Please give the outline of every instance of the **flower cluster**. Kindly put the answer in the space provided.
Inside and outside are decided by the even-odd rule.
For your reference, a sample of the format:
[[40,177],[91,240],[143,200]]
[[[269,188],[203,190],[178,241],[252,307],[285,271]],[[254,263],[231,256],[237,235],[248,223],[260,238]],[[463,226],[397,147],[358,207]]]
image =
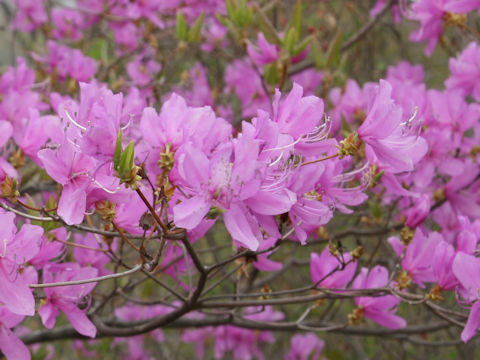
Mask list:
[[[71,344],[84,357],[95,356],[105,348],[103,337],[115,338],[109,345],[118,350],[127,346],[126,359],[154,359],[153,342],[168,345],[175,327],[174,343],[193,344],[197,358],[268,359],[319,359],[330,343],[319,338],[315,331],[342,331],[361,334],[370,321],[389,329],[387,335],[420,334],[423,342],[444,340],[428,333],[433,327],[419,325],[432,319],[410,316],[407,304],[427,307],[447,324],[464,326],[462,334],[448,331],[468,343],[480,326],[480,260],[477,256],[480,225],[480,36],[472,20],[480,9],[479,0],[421,0],[411,3],[379,0],[370,12],[370,21],[348,40],[342,35],[326,1],[308,5],[300,0],[286,13],[277,1],[264,6],[244,0],[150,1],[78,0],[72,3],[16,0],[1,4],[11,17],[9,28],[32,46],[0,75],[0,351],[8,360],[55,355],[56,347],[38,347],[35,343],[59,337],[91,340]],[[349,52],[393,7],[394,22],[415,21],[412,42],[427,41],[426,54],[431,56],[438,42],[449,52],[444,61],[450,72],[437,82],[431,69],[404,60],[377,68],[372,82],[356,72]],[[453,56],[446,28],[467,39]],[[275,351],[276,330],[299,331]]]

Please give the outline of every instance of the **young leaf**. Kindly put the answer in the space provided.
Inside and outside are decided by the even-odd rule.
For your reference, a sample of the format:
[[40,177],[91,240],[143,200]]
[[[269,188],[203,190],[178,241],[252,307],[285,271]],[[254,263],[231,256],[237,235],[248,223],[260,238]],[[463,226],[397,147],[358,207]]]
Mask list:
[[183,13],[179,12],[178,14],[177,12],[176,23],[176,35],[179,40],[181,40],[186,41],[188,36],[188,25],[187,25],[185,17]]
[[312,48],[311,48],[314,64],[316,69],[324,69],[326,64],[326,59],[318,39],[314,39],[312,42]]
[[114,169],[118,171],[121,156],[122,154],[122,144],[123,132],[121,128],[120,131],[117,136],[115,151],[114,156],[114,161],[113,159],[114,165]]
[[305,50],[310,43],[311,42],[314,40],[314,36],[312,35],[310,35],[303,40],[297,45],[294,48],[292,55],[295,56],[299,55],[299,54]]
[[295,28],[290,28],[285,36],[284,43],[284,48],[288,53],[292,55],[294,52],[295,47],[298,41],[298,34]]
[[233,0],[226,0],[226,5],[228,17],[233,21],[235,21],[236,15],[236,13],[234,5],[232,1]]
[[120,176],[124,176],[126,174],[131,170],[133,166],[134,154],[134,141],[131,141],[127,146],[123,152],[120,160],[119,169],[118,173],[119,172]]
[[301,35],[302,25],[302,15],[303,5],[302,0],[297,0],[297,1],[293,9],[292,14],[288,28],[288,29],[293,28],[295,29],[298,35]]
[[205,15],[204,11],[201,14],[195,21],[188,33],[188,40],[192,42],[197,42],[200,40],[201,34],[201,30],[203,23]]
[[342,35],[341,31],[339,31],[331,43],[327,52],[326,57],[327,58],[326,63],[327,67],[332,67],[338,65],[340,61],[341,51]]

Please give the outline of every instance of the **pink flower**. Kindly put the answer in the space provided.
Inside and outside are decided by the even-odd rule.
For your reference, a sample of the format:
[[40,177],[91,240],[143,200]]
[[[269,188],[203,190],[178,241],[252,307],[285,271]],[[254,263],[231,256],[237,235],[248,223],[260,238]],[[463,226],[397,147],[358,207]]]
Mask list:
[[413,3],[411,7],[412,14],[411,18],[421,22],[421,27],[410,35],[410,40],[417,42],[427,41],[428,43],[425,52],[429,57],[433,52],[440,37],[443,33],[443,23],[445,20],[445,16],[448,13],[466,13],[472,10],[480,8],[480,4],[478,0],[420,0]]
[[29,349],[15,334],[11,329],[17,326],[24,318],[24,316],[18,315],[13,313],[6,308],[0,306],[0,350],[6,358],[8,360],[31,360],[31,355]]
[[390,237],[388,241],[398,256],[402,256],[405,251],[405,255],[401,263],[403,269],[407,271],[413,282],[414,282],[424,289],[425,286],[423,282],[432,282],[434,279],[432,264],[433,259],[432,256],[436,247],[442,240],[441,234],[432,232],[427,237],[420,228],[417,228],[413,238],[404,252],[404,245],[398,237]]
[[188,79],[179,86],[174,88],[174,91],[183,96],[190,106],[214,106],[214,102],[211,89],[208,80],[207,69],[199,62],[198,62],[188,70]]
[[421,22],[421,27],[410,35],[410,40],[417,42],[428,41],[428,44],[426,48],[425,53],[429,56],[433,53],[439,38],[443,33],[443,17],[446,12],[445,5],[451,0],[421,0],[414,3],[411,7],[413,13],[412,18]]
[[75,10],[67,8],[55,8],[51,10],[52,23],[56,24],[52,36],[57,39],[62,39],[66,38],[75,41],[79,41],[82,37],[82,31],[85,26],[85,22],[84,17],[80,11]]
[[133,51],[138,45],[138,41],[142,38],[141,31],[133,22],[112,22],[110,25],[114,33],[115,40],[117,44],[123,51]]
[[43,0],[14,0],[14,3],[17,7],[17,12],[15,17],[12,23],[12,27],[26,32],[30,32],[35,29],[42,25],[48,21],[48,17],[44,7]]
[[431,110],[431,115],[436,123],[436,126],[441,129],[449,129],[454,147],[459,147],[463,140],[464,132],[474,127],[477,123],[480,116],[480,105],[475,103],[469,104],[466,100],[464,94],[459,90],[447,90],[442,91],[430,90],[428,94]]
[[[258,331],[239,328],[229,325],[217,327],[213,331],[215,340],[214,351],[215,358],[223,358],[227,352],[231,351],[235,360],[248,360],[254,357],[260,360],[265,360],[261,347],[261,343],[272,343],[276,342],[270,331]],[[256,321],[267,321],[272,322],[283,319],[284,315],[278,311],[274,311],[269,305],[265,307],[259,307],[247,308],[248,314],[243,317]]]
[[293,82],[301,86],[305,95],[315,95],[316,89],[320,86],[322,82],[324,77],[324,73],[315,69],[308,69],[292,76],[291,78]]
[[42,162],[47,172],[54,180],[63,185],[63,189],[58,206],[58,214],[69,224],[78,224],[82,222],[87,205],[87,188],[91,182],[91,174],[95,168],[95,163],[93,159],[75,150],[69,142],[65,142],[57,151],[50,149],[39,150],[38,156]]
[[208,154],[219,145],[226,141],[231,134],[233,128],[223,118],[217,118],[211,107],[189,107],[183,97],[173,93],[163,105],[159,114],[157,114],[156,110],[150,107],[144,108],[140,124],[140,129],[144,142],[144,146],[143,150],[146,158],[147,168],[150,174],[158,175],[161,171],[159,166],[160,154],[168,152],[172,157],[178,149],[184,144],[190,143],[195,147],[203,151]]
[[[256,260],[252,263],[254,267],[261,271],[276,271],[282,269],[284,263],[276,261],[274,261],[267,258],[272,254],[268,252],[258,255]],[[259,251],[265,250],[273,246],[277,242],[277,237],[272,237],[268,239],[263,241],[262,241],[259,247]]]
[[[402,300],[392,295],[386,295],[388,296],[370,297],[359,297],[355,298],[355,302],[365,317],[369,318],[380,325],[393,329],[398,329],[406,326],[406,321],[402,318],[394,314],[396,311],[396,306]],[[388,281],[388,270],[381,266],[376,266],[369,271],[367,268],[362,268],[360,273],[354,281],[352,288],[357,289],[370,289],[379,288],[387,285]]]
[[470,95],[478,101],[480,100],[480,49],[477,42],[471,42],[456,59],[452,57],[449,61],[449,66],[451,74],[449,78],[446,80],[445,84],[448,89],[456,90],[457,89],[461,90],[463,94]]
[[317,253],[311,253],[310,258],[310,271],[312,280],[318,287],[331,288],[344,288],[354,277],[357,266],[357,262],[352,261],[352,256],[348,253],[343,255],[338,258],[330,254],[329,248],[327,245],[319,256]]
[[475,187],[479,185],[478,177],[479,169],[477,164],[466,161],[462,172],[451,178],[451,179],[445,187],[445,196],[449,203],[452,207],[456,214],[469,216],[473,219],[477,219],[480,218],[480,200],[478,196],[478,192]]
[[273,102],[273,121],[277,123],[281,133],[285,133],[290,135],[295,139],[301,136],[310,133],[318,124],[323,122],[324,105],[323,100],[315,96],[303,96],[303,88],[299,85],[294,83],[291,91],[282,99],[280,91],[276,90]]
[[152,59],[145,59],[141,56],[137,56],[134,60],[128,63],[126,68],[129,76],[132,79],[133,83],[139,86],[145,86],[149,84],[154,78],[161,69],[161,65]]
[[60,240],[64,242],[67,241],[67,232],[65,228],[60,228],[51,230],[45,235],[41,239],[39,252],[30,260],[29,259],[29,264],[33,265],[37,269],[41,269],[50,262],[55,262],[55,258],[58,262],[61,260],[61,256],[65,254],[65,245],[61,242],[56,240]]
[[381,167],[390,172],[395,173],[413,170],[415,164],[424,156],[427,151],[427,145],[424,139],[414,134],[411,135],[405,132],[405,126],[409,124],[402,123],[402,109],[395,104],[391,98],[392,86],[384,80],[380,80],[380,83],[371,96],[366,118],[358,130],[358,137],[365,142],[367,157],[371,163],[377,162]]
[[245,133],[235,144],[227,143],[216,151],[214,155],[210,161],[205,154],[189,144],[184,145],[181,150],[176,153],[176,162],[179,166],[179,173],[186,185],[194,191],[191,197],[182,201],[173,208],[174,220],[177,226],[189,229],[196,227],[208,212],[213,204],[225,210],[223,214],[225,224],[233,239],[240,242],[255,251],[258,247],[261,236],[258,224],[246,207],[241,201],[255,195],[260,189],[257,168],[257,161],[259,149],[259,143]]
[[291,344],[289,352],[285,355],[285,360],[318,360],[323,349],[325,345],[324,341],[318,338],[316,334],[312,333],[308,333],[304,335],[298,334],[294,335],[291,339]]
[[426,218],[429,215],[431,203],[430,196],[426,194],[422,194],[419,198],[415,200],[415,204],[410,208],[404,211],[405,216],[407,217],[405,224],[412,229],[414,229],[420,225]]
[[8,310],[16,314],[23,315],[34,315],[35,309],[35,301],[31,290],[28,285],[27,279],[22,275],[25,264],[39,252],[43,229],[38,226],[26,224],[18,231],[14,222],[15,215],[11,213],[0,213],[0,239],[2,239],[0,246],[0,289],[0,302],[3,303]]
[[[129,304],[115,309],[115,316],[123,321],[142,320],[149,319],[153,317],[163,315],[173,310],[173,308],[164,305],[148,306],[141,306]],[[152,358],[149,353],[145,350],[144,343],[145,336],[141,335],[137,335],[129,338],[118,338],[114,340],[117,342],[127,342],[128,346],[128,359],[143,360],[148,360]],[[151,332],[151,335],[154,340],[158,342],[162,342],[166,339],[164,333],[161,329],[157,329]]]
[[[44,291],[47,298],[42,304],[38,311],[43,323],[47,328],[53,328],[60,310],[64,313],[74,328],[81,334],[93,338],[96,334],[96,327],[85,314],[85,310],[82,310],[77,306],[85,300],[84,298],[94,289],[97,283],[87,283],[87,284],[53,287],[45,288]],[[49,264],[44,267],[43,272],[43,279],[44,283],[50,283],[88,279],[96,277],[98,273],[97,269],[89,267],[82,267],[76,263],[64,263],[60,264]]]
[[456,254],[453,246],[442,239],[437,245],[434,252],[432,265],[435,278],[438,285],[444,290],[455,290],[459,283],[452,270],[453,262]]
[[61,81],[65,81],[69,75],[73,80],[85,82],[90,80],[96,72],[98,64],[97,64],[96,60],[84,55],[80,50],[61,45],[50,39],[47,43],[48,54],[44,56],[32,53],[32,57],[37,61],[45,65],[46,71],[52,74],[55,73]]
[[[90,266],[94,268],[98,271],[98,275],[101,276],[112,273],[110,271],[105,269],[105,265],[110,262],[110,259],[104,252],[91,250],[81,247],[74,247],[73,254],[74,258],[80,265],[85,267]],[[75,234],[75,243],[77,244],[86,246],[90,248],[97,249],[106,249],[107,245],[101,248],[94,234],[88,233],[83,237],[79,234]]]
[[466,325],[461,334],[462,340],[466,343],[475,335],[480,325],[480,300],[479,302],[480,283],[477,276],[472,276],[472,274],[480,274],[480,259],[474,257],[474,256],[459,252],[455,257],[453,264],[453,271],[464,290],[461,295],[468,301],[473,303]]
[[225,73],[225,82],[228,87],[228,89],[235,93],[242,102],[242,117],[251,117],[260,109],[267,111],[271,110],[271,106],[269,96],[265,92],[262,86],[261,78],[248,62],[248,61],[237,59],[227,66]]
[[250,57],[254,60],[256,64],[262,66],[276,61],[279,57],[280,51],[277,45],[271,44],[267,41],[263,33],[258,33],[257,46],[256,48],[251,42],[247,41],[247,52]]
[[395,82],[411,85],[416,85],[423,84],[424,78],[424,70],[421,64],[413,65],[406,61],[400,61],[397,65],[393,66],[389,66],[387,70],[387,80],[391,83]]

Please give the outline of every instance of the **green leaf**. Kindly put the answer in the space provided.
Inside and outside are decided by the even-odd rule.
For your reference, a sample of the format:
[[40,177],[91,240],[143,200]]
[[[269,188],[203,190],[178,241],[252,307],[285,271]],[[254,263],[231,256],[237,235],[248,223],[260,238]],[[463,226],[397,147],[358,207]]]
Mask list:
[[312,42],[312,48],[311,50],[315,67],[317,69],[324,69],[326,65],[326,63],[325,54],[324,54],[319,41],[317,40],[319,39],[314,39]]
[[226,18],[225,17],[225,21],[226,25],[230,32],[232,36],[236,41],[240,41],[241,38],[240,34],[235,25],[230,19]]
[[279,36],[276,30],[270,21],[263,12],[259,6],[255,6],[252,8],[256,11],[257,15],[257,21],[259,26],[265,37],[269,43],[278,45],[282,45],[282,41]]
[[119,171],[120,176],[124,176],[125,175],[131,170],[133,166],[134,154],[134,141],[131,141],[122,153],[119,165]]
[[247,0],[241,0],[241,2],[237,13],[238,17],[238,21],[237,19],[238,25],[239,25],[243,27],[249,24],[249,23],[251,19],[251,12],[248,6]]
[[181,40],[186,41],[188,37],[188,25],[187,25],[185,17],[183,13],[179,12],[178,14],[177,12],[176,23],[176,35],[179,40]]
[[305,50],[308,45],[314,40],[314,37],[315,36],[311,35],[307,37],[294,47],[294,49],[292,55],[295,56],[299,55],[301,52]]
[[301,35],[302,25],[302,15],[303,5],[302,0],[297,0],[297,1],[293,9],[292,14],[288,28],[288,29],[293,28],[294,28],[299,36]]
[[227,13],[229,18],[233,21],[235,22],[236,15],[236,11],[234,6],[232,0],[226,0]]
[[286,34],[284,40],[284,45],[283,43],[284,48],[288,53],[292,55],[294,52],[295,47],[299,39],[298,38],[298,34],[295,28],[290,28]]
[[116,144],[113,162],[114,162],[114,169],[118,171],[120,160],[122,153],[122,144],[123,132],[121,128],[120,131],[117,136]]
[[376,202],[370,202],[369,206],[372,214],[376,219],[381,219],[383,215],[383,213],[381,205]]
[[192,42],[197,42],[200,40],[201,36],[201,30],[204,20],[205,14],[203,11],[201,14],[195,21],[188,33],[188,40]]
[[277,63],[276,62],[271,64],[264,66],[264,74],[265,80],[268,84],[273,85],[274,85],[278,82],[279,76],[278,72]]
[[341,50],[342,38],[342,34],[340,30],[335,36],[328,49],[326,56],[326,64],[328,68],[333,67],[338,65],[340,61]]
[[216,14],[216,17],[217,19],[222,25],[227,26],[227,20],[229,20],[225,17],[219,14]]
[[90,40],[87,50],[86,55],[94,59],[106,61],[107,59],[107,51],[108,45],[106,40],[104,39],[95,39],[91,41]]

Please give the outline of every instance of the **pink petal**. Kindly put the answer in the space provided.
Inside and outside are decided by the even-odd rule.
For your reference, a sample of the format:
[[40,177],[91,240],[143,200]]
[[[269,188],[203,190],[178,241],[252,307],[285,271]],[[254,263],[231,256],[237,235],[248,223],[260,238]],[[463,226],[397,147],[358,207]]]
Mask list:
[[246,203],[254,212],[264,215],[276,215],[285,213],[289,211],[292,206],[296,201],[296,195],[291,191],[287,189],[283,189],[280,191],[272,192],[262,191],[258,192],[255,196],[247,200]]
[[478,301],[473,304],[473,305],[470,311],[470,313],[465,327],[461,334],[461,339],[466,343],[475,335],[477,331],[480,326],[480,302]]
[[478,297],[478,289],[480,289],[480,283],[477,276],[472,276],[472,274],[480,274],[480,260],[470,255],[460,252],[456,256],[453,262],[452,268],[455,275],[460,282],[463,287],[468,290],[473,297]]
[[369,318],[379,324],[385,327],[392,329],[397,329],[406,327],[406,320],[396,315],[383,311],[377,311],[369,309],[365,309],[365,317]]
[[58,207],[58,214],[68,225],[79,224],[83,221],[84,216],[86,209],[86,191],[82,188],[76,188],[73,184],[68,184],[64,186],[59,202]]
[[68,306],[67,308],[63,307],[61,308],[72,325],[80,334],[93,338],[96,336],[96,327],[86,315],[84,311],[80,310],[75,304],[71,304],[74,306]]
[[206,201],[201,195],[195,196],[189,199],[184,200],[173,208],[174,217],[174,221],[177,226],[184,228],[189,230],[194,228],[199,225],[202,220],[208,212],[211,206],[211,202]]
[[254,251],[258,249],[259,243],[261,236],[258,226],[258,224],[256,230],[252,220],[253,219],[249,219],[245,209],[236,204],[232,204],[230,209],[223,214],[225,226],[234,240],[244,244],[249,249]]
[[59,314],[59,312],[58,308],[53,305],[49,300],[45,305],[40,306],[38,310],[38,312],[45,327],[46,327],[50,329],[54,327],[56,320]]
[[42,162],[45,169],[49,175],[56,181],[61,184],[67,184],[69,177],[69,172],[70,168],[57,156],[57,152],[50,149],[43,149],[38,152],[38,157]]
[[5,270],[0,267],[0,301],[4,303],[8,310],[16,314],[33,316],[35,313],[35,301],[32,292],[21,276],[17,276],[14,273],[15,281],[12,281],[7,278],[4,272]]
[[2,325],[0,325],[0,349],[3,353],[7,360],[30,360],[31,356],[30,352],[27,346],[9,329]]

